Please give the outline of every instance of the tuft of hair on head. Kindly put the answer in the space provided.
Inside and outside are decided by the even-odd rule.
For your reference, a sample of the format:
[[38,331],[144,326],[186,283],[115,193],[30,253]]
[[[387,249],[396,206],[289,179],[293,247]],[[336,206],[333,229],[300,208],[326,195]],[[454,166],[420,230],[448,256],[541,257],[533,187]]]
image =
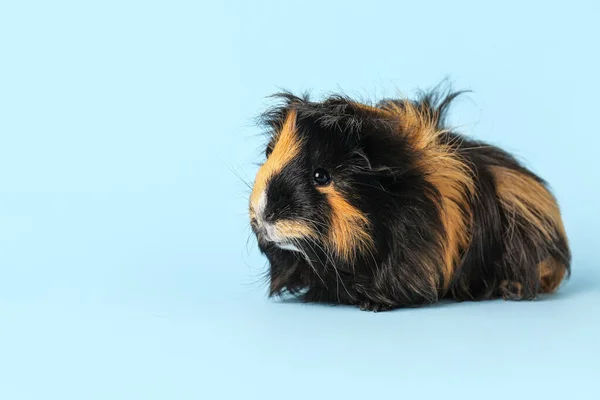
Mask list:
[[272,136],[276,136],[282,129],[289,111],[296,105],[302,104],[310,102],[310,96],[308,92],[303,93],[302,96],[298,96],[286,90],[281,90],[283,91],[270,95],[268,98],[276,102],[275,104],[259,115],[257,121],[258,125],[264,127],[268,135]]

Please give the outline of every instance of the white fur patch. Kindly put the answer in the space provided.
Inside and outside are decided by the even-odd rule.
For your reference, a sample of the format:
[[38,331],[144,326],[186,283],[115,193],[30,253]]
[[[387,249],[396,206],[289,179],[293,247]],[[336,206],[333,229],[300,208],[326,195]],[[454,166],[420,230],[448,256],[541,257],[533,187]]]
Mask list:
[[278,233],[274,225],[266,222],[263,222],[263,226],[266,232],[266,235],[268,240],[274,242],[278,242],[282,241],[282,238],[280,238]]
[[282,249],[284,250],[288,250],[297,252],[301,252],[301,250],[297,247],[294,245],[290,243],[277,243],[277,246]]
[[256,218],[259,224],[262,224],[264,220],[264,214],[266,209],[267,203],[267,197],[266,190],[260,194],[257,204],[254,207]]

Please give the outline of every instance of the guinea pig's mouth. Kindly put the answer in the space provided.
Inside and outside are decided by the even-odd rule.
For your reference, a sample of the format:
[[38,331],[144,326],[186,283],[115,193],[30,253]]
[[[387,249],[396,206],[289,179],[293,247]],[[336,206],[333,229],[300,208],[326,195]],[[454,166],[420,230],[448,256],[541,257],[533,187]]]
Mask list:
[[252,218],[251,223],[252,227],[259,241],[273,245],[283,250],[301,252],[300,248],[294,243],[292,241],[280,236],[280,235],[274,225],[266,222],[258,223],[256,219]]

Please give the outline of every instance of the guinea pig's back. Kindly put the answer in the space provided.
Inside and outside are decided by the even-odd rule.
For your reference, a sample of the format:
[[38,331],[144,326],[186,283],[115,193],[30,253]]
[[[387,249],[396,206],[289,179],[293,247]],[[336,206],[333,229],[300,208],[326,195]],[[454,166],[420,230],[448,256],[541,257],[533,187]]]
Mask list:
[[570,273],[570,251],[558,204],[544,181],[522,165],[511,155],[495,146],[466,139],[456,134],[448,134],[445,138],[462,155],[474,174],[477,194],[471,199],[472,235],[469,247],[465,252],[461,265],[457,268],[450,292],[457,298],[489,297],[496,295],[513,299],[533,298],[539,293],[548,293],[557,289],[564,277]]

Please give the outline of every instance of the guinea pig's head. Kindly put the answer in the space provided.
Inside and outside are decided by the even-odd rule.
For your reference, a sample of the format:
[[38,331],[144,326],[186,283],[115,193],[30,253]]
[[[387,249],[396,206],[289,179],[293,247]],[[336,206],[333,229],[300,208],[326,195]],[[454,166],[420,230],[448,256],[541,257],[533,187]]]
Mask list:
[[387,185],[394,184],[397,173],[409,171],[413,156],[406,141],[400,139],[394,132],[393,120],[382,109],[363,105],[342,97],[332,97],[319,104],[284,93],[285,104],[265,114],[265,120],[270,132],[265,161],[258,171],[251,194],[249,211],[252,228],[258,239],[259,246],[263,252],[273,249],[297,252],[307,255],[320,253],[319,259],[335,262],[337,268],[350,268],[357,258],[367,256],[372,259],[377,252],[375,230],[380,235],[385,234],[385,229],[376,229],[383,215],[391,210],[385,208],[394,201],[386,191]]
[[301,260],[306,260],[315,275],[327,277],[333,270],[338,282],[340,273],[349,272],[350,279],[360,285],[363,279],[378,279],[381,268],[403,268],[394,276],[402,276],[402,284],[428,298],[435,298],[438,288],[450,282],[452,270],[468,240],[469,221],[467,200],[474,191],[471,170],[454,148],[458,138],[445,128],[444,115],[450,103],[461,92],[443,93],[433,91],[414,101],[404,99],[383,101],[374,106],[366,105],[341,96],[333,96],[322,102],[315,102],[286,93],[279,95],[284,104],[265,113],[263,120],[270,134],[264,162],[257,173],[250,200],[250,220],[260,248],[270,261],[271,293],[296,292],[315,285],[312,273]]

